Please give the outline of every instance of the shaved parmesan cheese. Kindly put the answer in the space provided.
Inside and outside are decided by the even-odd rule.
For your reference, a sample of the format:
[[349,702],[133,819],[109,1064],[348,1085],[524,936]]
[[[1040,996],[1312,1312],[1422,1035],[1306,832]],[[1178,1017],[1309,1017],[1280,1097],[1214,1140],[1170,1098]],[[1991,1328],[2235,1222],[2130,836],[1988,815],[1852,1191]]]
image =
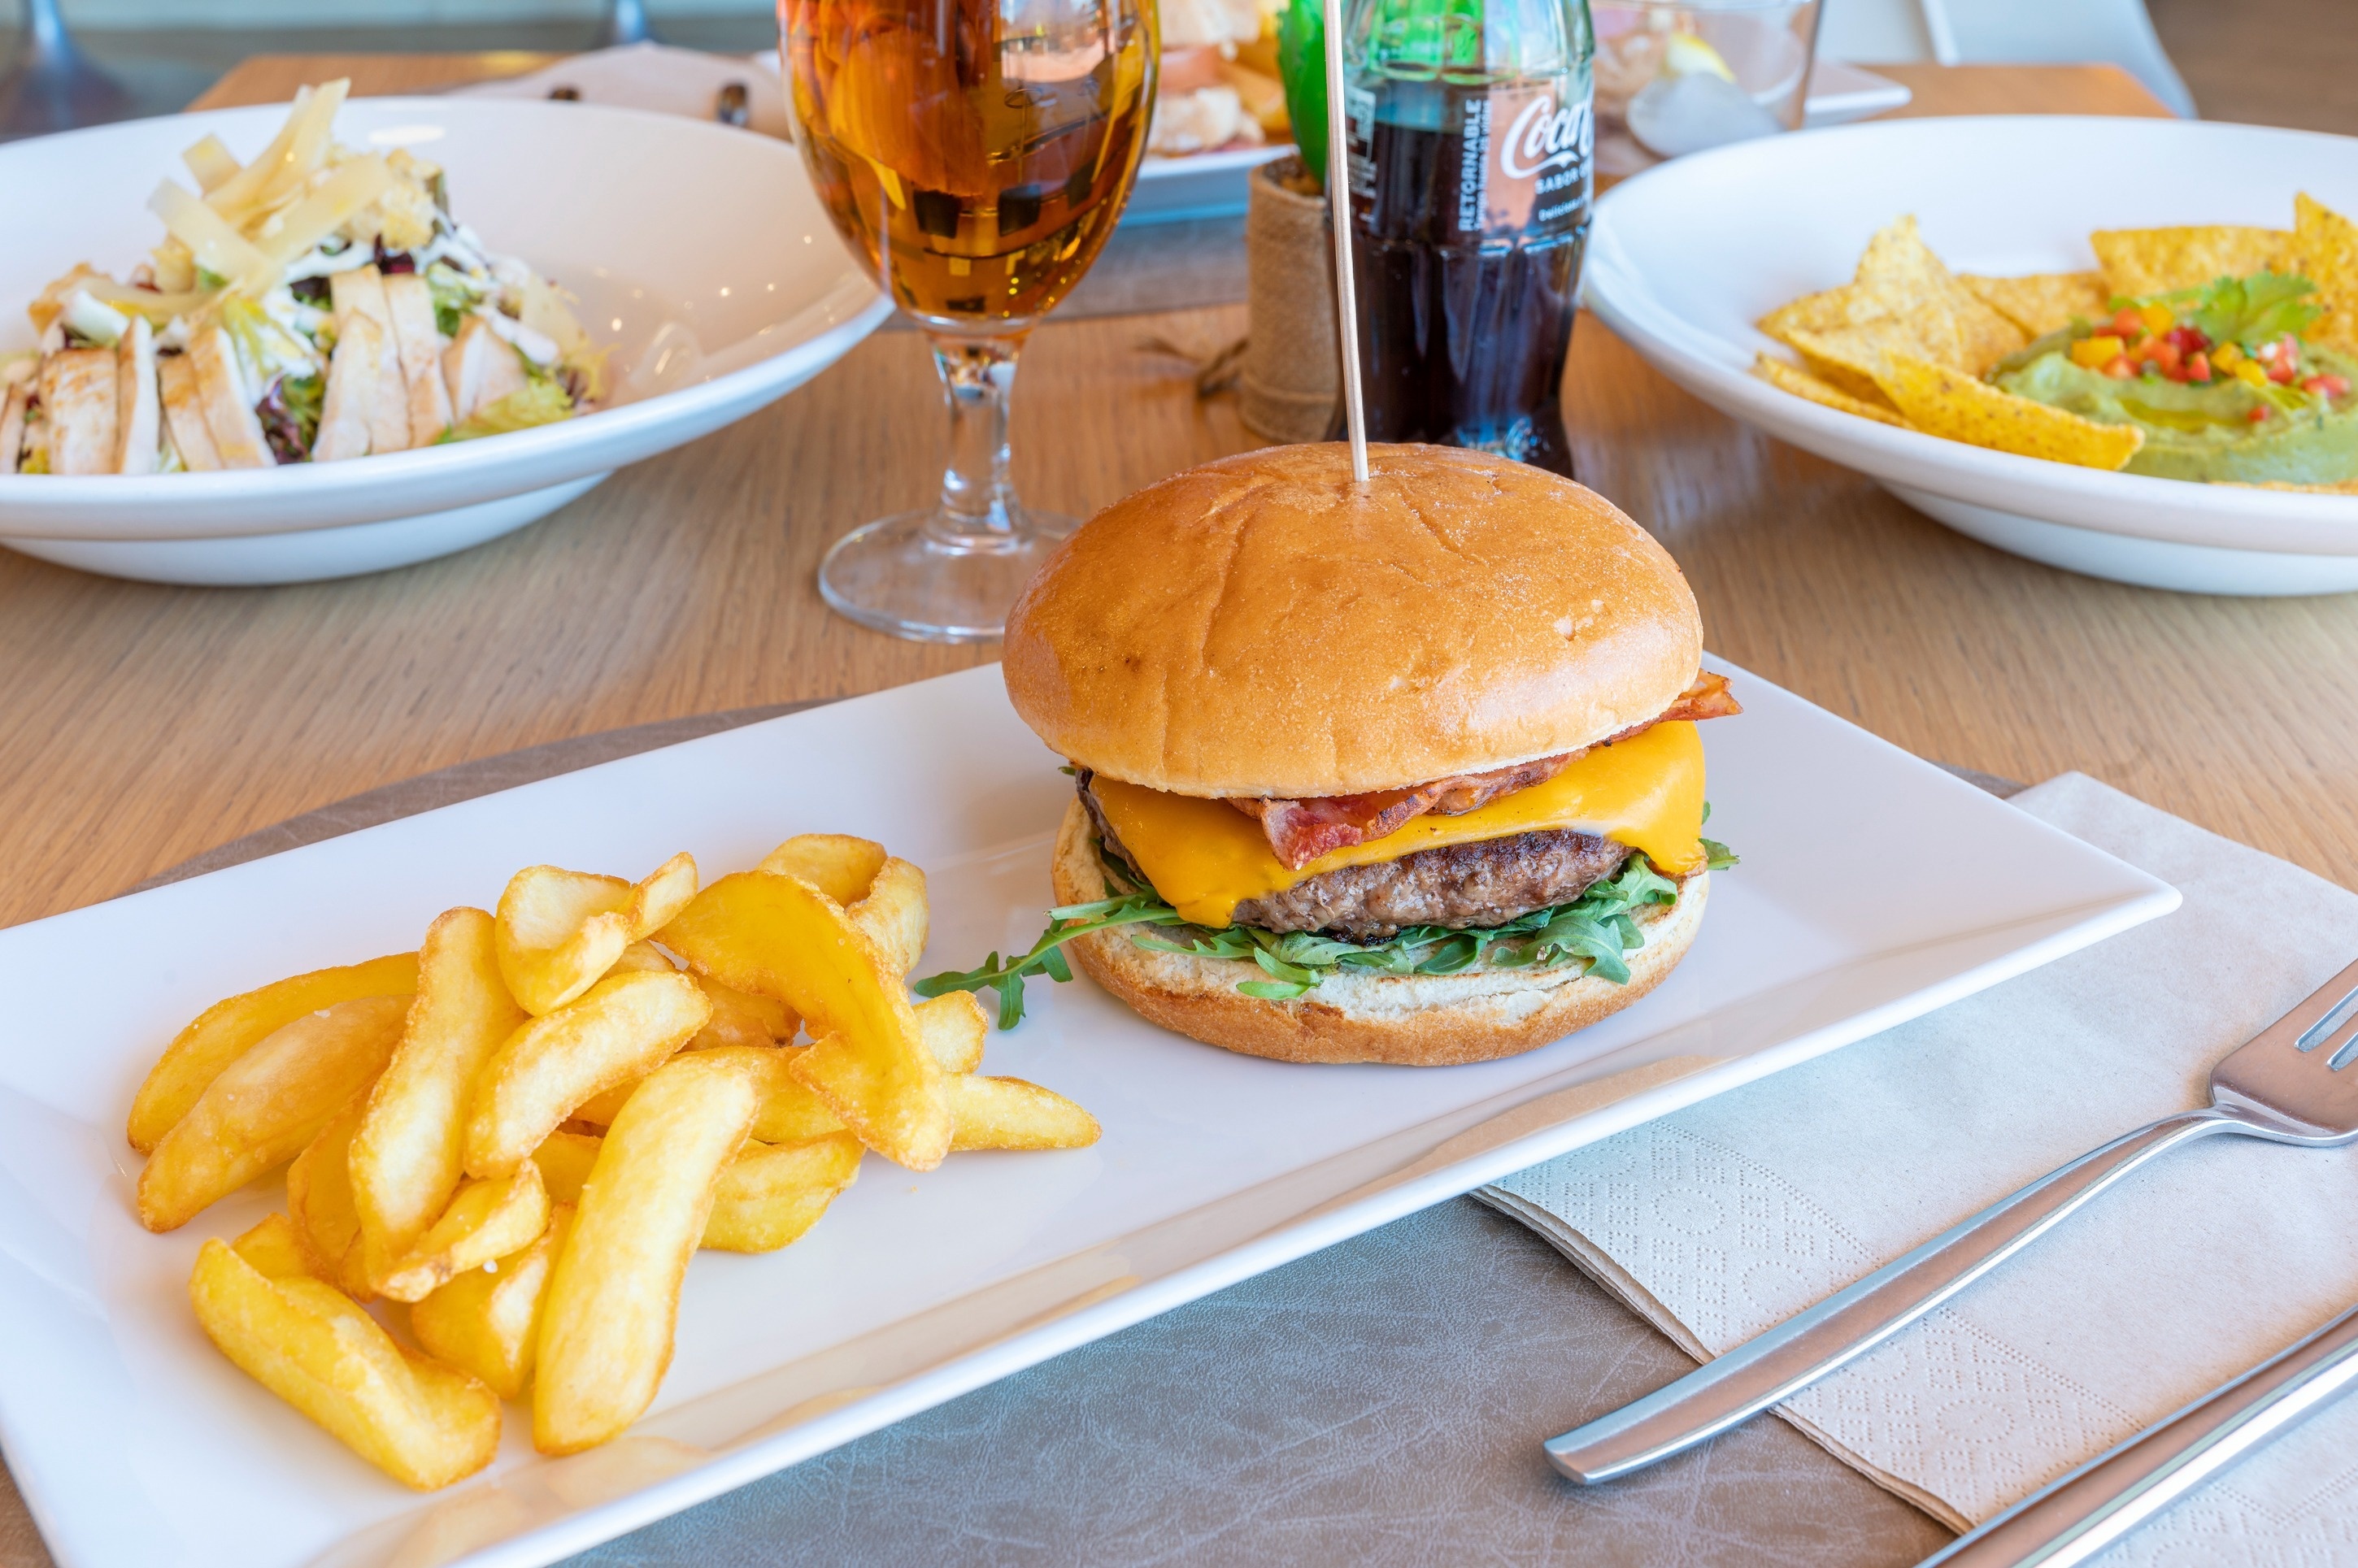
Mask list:
[[265,250],[275,270],[314,249],[321,240],[337,231],[351,217],[377,200],[394,183],[394,175],[382,157],[372,155],[345,162],[293,207],[273,221],[277,229]]
[[226,220],[241,222],[297,187],[313,171],[326,147],[329,129],[349,90],[349,80],[339,80],[317,88],[299,89],[288,118],[265,151],[206,196],[207,202]]
[[174,237],[185,243],[201,267],[235,284],[251,279],[253,288],[266,287],[272,261],[212,207],[168,179],[160,184],[148,203]]
[[217,135],[209,135],[184,151],[183,161],[199,182],[200,190],[209,195],[218,189],[240,170],[241,166]]

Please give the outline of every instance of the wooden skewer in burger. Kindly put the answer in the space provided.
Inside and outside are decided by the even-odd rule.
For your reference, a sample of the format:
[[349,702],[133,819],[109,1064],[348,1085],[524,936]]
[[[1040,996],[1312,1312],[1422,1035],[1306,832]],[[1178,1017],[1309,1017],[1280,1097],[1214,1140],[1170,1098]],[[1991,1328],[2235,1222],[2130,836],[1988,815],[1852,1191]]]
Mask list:
[[1702,631],[1693,596],[1668,552],[1602,496],[1543,470],[1476,451],[1429,446],[1369,446],[1368,480],[1356,483],[1346,446],[1265,449],[1177,474],[1106,508],[1053,555],[1010,613],[1002,668],[1015,709],[1070,764],[1077,784],[1053,855],[1054,924],[1028,956],[922,983],[920,991],[998,988],[1005,1023],[1019,1016],[1023,976],[1069,977],[1063,955],[1149,1020],[1227,1049],[1293,1061],[1446,1065],[1525,1052],[1620,1010],[1660,982],[1693,943],[1723,849],[1704,838],[1704,769],[1696,720],[1739,712],[1722,678],[1701,671]]

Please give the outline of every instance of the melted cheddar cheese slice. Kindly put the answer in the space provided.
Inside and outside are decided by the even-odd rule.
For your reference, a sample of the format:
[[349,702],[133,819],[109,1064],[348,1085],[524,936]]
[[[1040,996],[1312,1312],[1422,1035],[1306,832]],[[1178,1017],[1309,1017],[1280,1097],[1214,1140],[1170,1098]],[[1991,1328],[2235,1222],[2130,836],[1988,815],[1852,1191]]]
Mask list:
[[1473,812],[1449,816],[1426,814],[1380,839],[1336,849],[1293,871],[1274,855],[1258,822],[1217,800],[1167,794],[1099,776],[1090,785],[1120,843],[1163,897],[1192,924],[1217,929],[1230,925],[1237,905],[1343,867],[1389,861],[1428,849],[1558,828],[1582,830],[1641,850],[1664,875],[1682,876],[1703,864],[1700,840],[1704,789],[1704,754],[1694,722],[1663,722],[1628,741],[1595,749],[1546,782],[1498,798]]

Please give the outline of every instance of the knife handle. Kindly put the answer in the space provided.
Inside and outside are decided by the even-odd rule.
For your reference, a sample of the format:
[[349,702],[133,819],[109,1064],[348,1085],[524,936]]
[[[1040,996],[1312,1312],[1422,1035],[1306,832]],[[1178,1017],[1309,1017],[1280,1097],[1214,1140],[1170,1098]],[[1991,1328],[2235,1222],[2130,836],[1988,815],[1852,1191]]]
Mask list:
[[2306,1338],[2188,1407],[2061,1477],[1928,1559],[1920,1568],[2063,1568],[2085,1562],[2273,1437],[2302,1421],[2358,1380],[2358,1308],[2353,1306]]
[[1792,1396],[1929,1313],[2145,1162],[2195,1138],[2244,1129],[2233,1114],[2209,1108],[2171,1116],[2125,1135],[2040,1178],[1803,1312],[1738,1346],[1670,1385],[1545,1444],[1553,1466],[1576,1482],[1594,1485],[1628,1474],[1689,1448]]

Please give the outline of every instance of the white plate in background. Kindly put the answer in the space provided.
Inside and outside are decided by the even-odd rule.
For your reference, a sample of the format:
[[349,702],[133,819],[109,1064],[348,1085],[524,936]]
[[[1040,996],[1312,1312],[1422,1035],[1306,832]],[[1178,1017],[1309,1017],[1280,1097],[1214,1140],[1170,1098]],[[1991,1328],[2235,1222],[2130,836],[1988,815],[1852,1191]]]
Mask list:
[[2020,116],[1901,120],[1761,139],[1682,158],[1620,184],[1600,200],[1583,276],[1584,301],[1657,368],[1703,400],[1795,445],[1862,471],[1942,523],[2002,548],[2086,574],[2186,591],[2275,595],[2358,589],[2358,496],[2291,493],[2105,472],[1967,446],[1838,412],[1778,389],[1748,372],[1757,351],[1786,354],[1751,323],[1788,299],[1848,281],[1873,232],[1905,213],[1918,216],[1926,240],[1954,271],[1998,274],[2080,270],[2095,265],[2086,235],[2094,229],[2221,223],[2290,228],[2295,193],[2304,190],[2341,212],[2358,212],[2358,140],[2314,133],[2170,119]]
[[1949,1002],[2175,907],[2176,891],[1764,682],[1734,671],[1746,714],[1704,724],[1718,835],[1745,862],[1714,877],[1709,912],[1692,954],[1655,993],[1591,1029],[1514,1059],[1461,1067],[1305,1066],[1227,1054],[1153,1028],[1087,982],[1031,984],[1027,1022],[989,1041],[984,1070],[1029,1077],[1076,1098],[1103,1121],[1103,1142],[1082,1152],[961,1154],[921,1176],[876,1160],[805,1240],[771,1256],[700,1255],[687,1276],[676,1357],[653,1412],[619,1444],[561,1462],[538,1459],[514,1407],[493,1469],[431,1498],[390,1481],[228,1365],[192,1321],[185,1284],[200,1241],[235,1236],[284,1199],[269,1180],[161,1238],[140,1229],[130,1203],[138,1163],[121,1131],[128,1100],[165,1041],[211,1001],[290,973],[411,946],[435,914],[461,902],[489,907],[514,870],[538,860],[637,875],[686,847],[709,877],[750,864],[789,834],[827,829],[877,838],[928,871],[935,918],[923,975],[1028,945],[1043,925],[1048,848],[1071,787],[984,667],[609,762],[0,933],[0,1437],[9,1466],[63,1568],[296,1568],[447,1561],[425,1542],[474,1541],[474,1568],[547,1563],[1290,1259]]
[[[832,362],[890,314],[890,307],[841,243],[790,144],[692,119],[579,103],[440,98],[355,98],[339,113],[335,133],[347,146],[405,146],[446,168],[454,212],[496,251],[515,254],[578,296],[584,329],[612,351],[615,405],[560,424],[495,438],[343,462],[154,477],[0,475],[0,545],[93,571],[174,582],[263,583],[349,575],[432,557],[507,532],[553,510],[612,470],[716,430],[792,390]],[[121,276],[164,236],[145,200],[163,178],[188,179],[179,153],[210,132],[248,158],[266,145],[288,112],[284,105],[212,111],[134,122],[0,146],[0,179],[11,213],[0,243],[0,350],[33,345],[21,306],[79,260]]]

